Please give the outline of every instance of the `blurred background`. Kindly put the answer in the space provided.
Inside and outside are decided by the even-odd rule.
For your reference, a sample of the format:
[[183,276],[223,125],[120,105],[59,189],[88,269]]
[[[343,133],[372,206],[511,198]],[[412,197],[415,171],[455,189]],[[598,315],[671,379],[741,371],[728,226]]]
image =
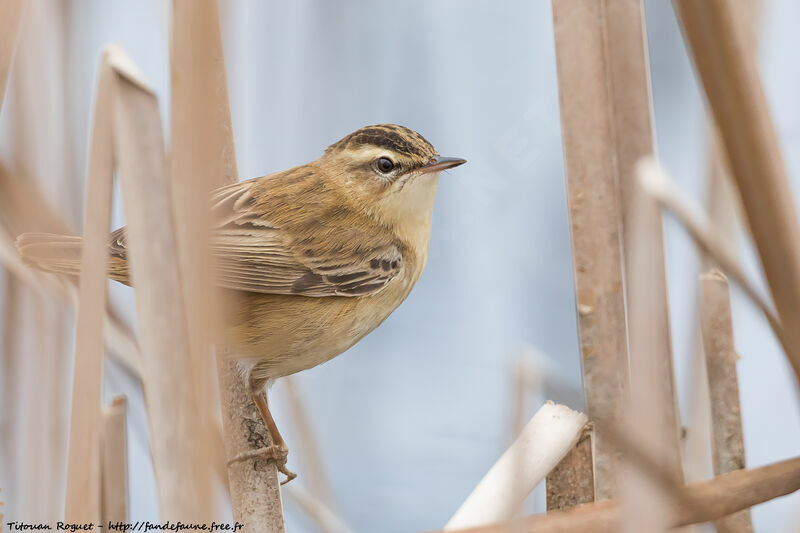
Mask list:
[[[393,121],[419,131],[444,155],[464,157],[469,163],[440,180],[427,269],[411,296],[381,327],[341,357],[297,376],[294,384],[307,411],[333,494],[331,506],[354,531],[422,531],[441,527],[510,442],[520,419],[527,420],[547,398],[581,409],[580,366],[550,3],[546,1],[417,0],[404,2],[303,0],[294,2],[231,0],[220,4],[239,172],[244,180],[316,159],[328,145],[363,125]],[[89,0],[64,2],[30,1],[0,121],[0,157],[11,174],[35,181],[76,233],[81,226],[92,97],[101,50],[110,41],[122,45],[158,93],[166,132],[169,118],[169,2]],[[74,312],[63,301],[28,287],[0,267],[0,497],[5,515],[50,520],[61,514],[66,457],[45,453],[66,443],[74,346]],[[709,153],[707,112],[670,2],[647,0],[646,8],[657,148],[660,160],[697,202],[705,202]],[[800,447],[798,392],[789,366],[763,317],[734,285],[732,297],[748,467],[796,456]],[[790,176],[800,178],[800,48],[797,36],[800,5],[792,0],[764,0],[760,34],[760,68]],[[667,216],[665,226],[674,356],[684,426],[691,424],[696,349],[698,252],[682,229]],[[157,520],[158,512],[143,399],[137,382],[114,360],[105,365],[104,396],[127,395],[131,518]],[[799,521],[800,495],[796,494],[755,507],[753,513],[756,531],[793,531]],[[279,381],[270,393],[274,412],[290,448],[300,438],[287,405],[287,387]],[[111,296],[126,321],[135,325],[134,291],[112,283]],[[314,525],[289,497],[285,504],[288,531],[315,531]],[[740,228],[739,250],[752,276],[763,284],[758,261]],[[528,502],[528,511],[545,509],[541,487]],[[702,457],[693,478],[711,476],[709,457]],[[293,451],[288,466],[305,478],[300,454]],[[114,228],[125,223],[118,197],[114,208]],[[518,406],[520,372],[525,378],[523,409]],[[41,409],[54,410],[62,416],[40,417]]]

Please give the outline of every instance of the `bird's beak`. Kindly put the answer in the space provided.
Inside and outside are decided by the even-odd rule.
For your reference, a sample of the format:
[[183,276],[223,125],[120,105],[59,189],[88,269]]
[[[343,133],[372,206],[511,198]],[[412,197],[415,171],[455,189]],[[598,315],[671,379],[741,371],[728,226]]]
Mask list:
[[429,163],[419,169],[423,173],[437,172],[458,166],[467,162],[466,160],[459,158],[436,156],[430,159]]

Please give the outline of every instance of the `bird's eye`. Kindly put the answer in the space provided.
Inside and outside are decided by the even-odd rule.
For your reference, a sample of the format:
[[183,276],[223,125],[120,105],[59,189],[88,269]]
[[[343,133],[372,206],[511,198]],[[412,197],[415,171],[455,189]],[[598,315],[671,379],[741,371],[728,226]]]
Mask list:
[[385,157],[381,157],[376,161],[376,165],[378,170],[383,173],[387,173],[394,169],[395,163],[390,159]]

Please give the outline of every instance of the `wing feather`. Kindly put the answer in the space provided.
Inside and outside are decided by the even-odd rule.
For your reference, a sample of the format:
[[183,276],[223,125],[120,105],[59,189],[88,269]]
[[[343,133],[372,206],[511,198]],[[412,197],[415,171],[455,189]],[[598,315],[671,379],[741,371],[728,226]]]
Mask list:
[[[211,197],[211,216],[214,223],[211,246],[218,269],[218,284],[231,289],[272,294],[299,295],[315,297],[342,296],[356,297],[377,293],[402,271],[404,264],[402,253],[396,244],[387,243],[364,248],[323,246],[324,239],[312,239],[301,246],[293,242],[278,225],[272,223],[257,202],[254,189],[258,179],[229,185],[214,191]],[[124,228],[119,228],[111,237],[111,253],[122,258],[127,257],[127,246]],[[363,242],[382,242],[364,238]],[[350,234],[358,233],[348,229]]]

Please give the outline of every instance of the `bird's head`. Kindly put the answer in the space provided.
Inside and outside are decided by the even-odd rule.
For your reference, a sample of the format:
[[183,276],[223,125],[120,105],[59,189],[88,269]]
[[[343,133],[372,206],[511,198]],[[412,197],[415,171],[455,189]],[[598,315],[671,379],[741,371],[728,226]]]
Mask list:
[[441,171],[466,163],[464,159],[439,156],[436,150],[424,137],[412,130],[392,123],[364,127],[352,133],[329,147],[319,161],[326,169],[330,180],[355,203],[383,222],[396,227],[413,226],[430,220],[439,175]]

